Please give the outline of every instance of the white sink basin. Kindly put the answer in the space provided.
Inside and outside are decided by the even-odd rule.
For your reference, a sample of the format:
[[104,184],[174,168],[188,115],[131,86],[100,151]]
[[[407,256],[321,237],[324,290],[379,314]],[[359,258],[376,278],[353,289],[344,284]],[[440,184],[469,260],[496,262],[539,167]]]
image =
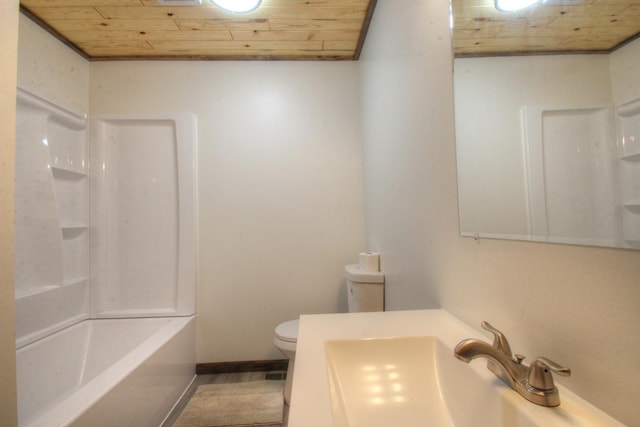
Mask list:
[[433,426],[451,426],[451,419],[441,395],[436,367],[439,358],[446,352],[444,346],[434,337],[403,337],[359,340],[333,340],[326,343],[328,369],[333,413],[336,426],[389,426],[393,425],[412,426],[424,425]]
[[[582,405],[568,392],[561,394],[562,404],[559,408],[541,407],[526,401],[487,371],[487,375],[456,359],[450,349],[435,336],[331,340],[325,343],[334,427],[349,427],[428,426],[432,427],[459,426],[537,427],[558,426],[608,426],[619,425],[616,421],[603,416],[589,405]],[[486,366],[486,361],[481,359],[472,362],[482,369]]]

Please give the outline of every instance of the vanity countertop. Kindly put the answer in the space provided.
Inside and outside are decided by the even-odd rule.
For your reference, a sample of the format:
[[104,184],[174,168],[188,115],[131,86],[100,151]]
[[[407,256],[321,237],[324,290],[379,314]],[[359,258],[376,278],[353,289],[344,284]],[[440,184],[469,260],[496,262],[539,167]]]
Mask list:
[[[444,310],[440,309],[425,310],[309,315],[300,316],[299,336],[297,344],[295,368],[288,423],[288,427],[329,427],[334,426],[331,403],[325,344],[327,340],[419,336],[437,336],[444,345],[451,350],[462,340],[468,338],[479,338],[491,343],[491,338],[484,336]],[[597,421],[594,425],[611,426],[622,426],[619,423],[566,389],[560,385],[562,404],[557,408],[547,408],[532,404],[504,385],[486,368],[486,363],[477,360],[467,365],[460,363],[465,369],[471,369],[496,387],[502,399],[506,399],[511,407],[528,419],[535,420],[534,425],[566,425],[567,419]],[[572,413],[578,414],[577,419]]]

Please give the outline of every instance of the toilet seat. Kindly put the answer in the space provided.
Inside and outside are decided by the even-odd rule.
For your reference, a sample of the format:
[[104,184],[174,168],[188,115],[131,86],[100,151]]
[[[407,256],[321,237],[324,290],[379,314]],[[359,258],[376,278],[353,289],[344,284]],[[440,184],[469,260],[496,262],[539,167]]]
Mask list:
[[291,343],[296,343],[298,336],[299,320],[297,319],[295,320],[287,321],[280,324],[275,328],[275,335],[279,340]]

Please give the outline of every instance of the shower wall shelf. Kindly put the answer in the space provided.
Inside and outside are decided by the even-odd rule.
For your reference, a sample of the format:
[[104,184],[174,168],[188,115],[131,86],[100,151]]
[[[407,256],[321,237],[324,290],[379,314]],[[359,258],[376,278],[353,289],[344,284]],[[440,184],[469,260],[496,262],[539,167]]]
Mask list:
[[640,162],[640,153],[630,153],[632,154],[627,154],[620,157],[622,161],[623,160],[631,162]]
[[82,179],[88,176],[88,173],[82,171],[78,171],[62,167],[56,166],[51,166],[52,173],[56,174],[67,179]]

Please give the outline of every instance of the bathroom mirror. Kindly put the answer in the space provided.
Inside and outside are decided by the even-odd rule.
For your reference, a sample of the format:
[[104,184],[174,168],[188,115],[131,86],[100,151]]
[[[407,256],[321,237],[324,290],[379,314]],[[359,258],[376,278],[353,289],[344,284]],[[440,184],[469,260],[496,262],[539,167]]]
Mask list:
[[521,10],[506,12],[497,10],[494,0],[452,0],[452,12],[456,138],[461,235],[467,236],[538,241],[640,249],[640,74],[640,13],[632,0],[611,2],[592,0],[540,0]]

